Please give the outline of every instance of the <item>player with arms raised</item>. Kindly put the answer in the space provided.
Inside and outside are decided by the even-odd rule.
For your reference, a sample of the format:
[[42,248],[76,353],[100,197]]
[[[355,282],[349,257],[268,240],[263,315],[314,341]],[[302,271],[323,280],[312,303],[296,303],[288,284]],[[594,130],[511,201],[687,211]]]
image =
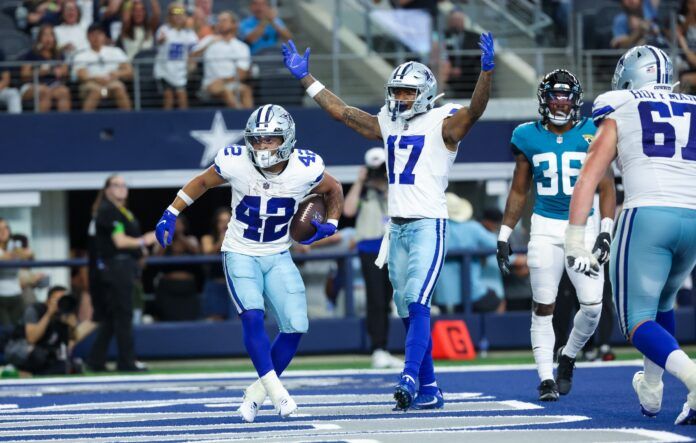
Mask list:
[[[322,157],[308,150],[295,148],[295,123],[289,113],[280,106],[268,104],[256,109],[249,118],[244,132],[245,146],[230,145],[219,151],[212,166],[186,184],[165,212],[156,227],[157,239],[163,247],[171,243],[177,215],[209,189],[229,182],[232,188],[232,216],[222,245],[223,267],[230,294],[242,321],[244,345],[260,378],[247,389],[239,411],[244,421],[254,421],[258,408],[268,395],[281,416],[286,417],[298,408],[278,378],[296,353],[301,336],[308,330],[307,307],[303,281],[288,252],[291,243],[288,226],[301,200],[309,193],[323,194],[327,207],[327,223],[312,222],[317,229],[316,234],[303,243],[308,244],[335,233],[343,202],[342,188],[334,178],[325,172]],[[264,329],[264,305],[269,306],[281,330],[272,345]]]
[[[416,62],[407,62],[395,68],[386,84],[386,103],[376,116],[344,103],[309,73],[309,47],[303,55],[299,55],[292,40],[283,46],[284,61],[291,74],[301,81],[307,92],[330,115],[369,139],[382,140],[386,151],[389,188],[388,197],[388,213],[392,221],[379,255],[384,258],[388,245],[388,267],[398,313],[407,328],[405,366],[394,393],[397,408],[441,408],[445,403],[436,382],[431,354],[430,325],[430,310],[431,296],[444,260],[447,211],[445,194],[449,172],[456,156],[458,145],[484,111],[490,95],[494,57],[493,40],[491,34],[482,34],[480,43],[482,68],[469,107],[447,104],[441,107],[433,106],[438,97],[436,78],[427,66]],[[416,379],[420,385],[416,396]]]
[[620,327],[623,333],[644,356],[644,370],[634,374],[633,384],[644,414],[653,416],[660,411],[663,391],[662,375],[665,369],[683,382],[690,391],[682,412],[676,419],[676,424],[696,424],[696,365],[680,348],[674,337],[675,328],[674,303],[677,291],[696,263],[696,102],[695,96],[672,93],[672,64],[667,54],[653,46],[638,46],[627,51],[618,62],[612,82],[613,91],[601,95],[594,101],[593,114],[598,130],[574,190],[570,208],[570,221],[565,238],[566,260],[579,273],[598,267],[595,257],[585,248],[582,235],[595,188],[614,158],[618,157],[618,165],[622,171],[625,194],[624,207],[618,222],[616,235],[611,247],[610,274]]
[[[528,260],[533,297],[533,311],[530,331],[534,357],[541,383],[538,388],[540,401],[555,401],[570,391],[576,355],[596,329],[602,309],[603,275],[569,274],[580,303],[567,344],[559,350],[557,377],[553,379],[553,350],[555,339],[552,321],[558,288],[564,269],[563,244],[573,186],[585,157],[596,128],[590,119],[579,117],[582,103],[582,87],[576,77],[567,70],[557,69],[547,74],[540,83],[537,93],[541,120],[522,124],[513,131],[511,143],[516,160],[511,190],[509,194],[499,235],[497,256],[500,269],[505,274],[509,273],[509,257],[511,253],[508,240],[525,207],[530,186],[535,183],[535,199],[528,250]],[[600,182],[601,233],[597,236],[592,222],[584,226],[584,240],[587,246],[594,246],[593,251],[602,263],[608,259],[616,200],[613,176],[609,175]]]

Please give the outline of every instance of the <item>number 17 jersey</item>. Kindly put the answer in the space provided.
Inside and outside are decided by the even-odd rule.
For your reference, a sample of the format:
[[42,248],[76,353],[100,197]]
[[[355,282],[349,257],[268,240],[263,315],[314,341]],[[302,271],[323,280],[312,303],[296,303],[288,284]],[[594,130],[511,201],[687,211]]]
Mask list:
[[448,150],[442,136],[442,122],[453,114],[462,106],[454,104],[448,104],[415,116],[408,120],[398,119],[393,122],[385,105],[378,114],[378,119],[386,153],[389,188],[388,197],[388,213],[389,217],[414,218],[433,218],[448,219],[448,213],[446,204],[445,191],[448,185],[450,171],[457,153]]

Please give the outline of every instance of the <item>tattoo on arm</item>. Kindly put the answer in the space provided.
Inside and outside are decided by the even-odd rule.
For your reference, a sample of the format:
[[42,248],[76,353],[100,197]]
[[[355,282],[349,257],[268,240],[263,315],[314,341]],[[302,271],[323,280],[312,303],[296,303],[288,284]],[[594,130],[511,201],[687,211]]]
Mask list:
[[492,79],[492,72],[482,72],[479,76],[471,101],[468,107],[462,108],[451,117],[445,120],[443,124],[443,139],[450,150],[455,151],[457,145],[466,135],[483,113],[485,109],[490,96],[491,83]]

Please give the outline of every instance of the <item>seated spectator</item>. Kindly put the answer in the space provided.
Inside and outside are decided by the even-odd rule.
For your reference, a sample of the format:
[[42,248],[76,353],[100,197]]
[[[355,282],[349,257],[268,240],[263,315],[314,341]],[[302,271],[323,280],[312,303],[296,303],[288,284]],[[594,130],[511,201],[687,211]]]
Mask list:
[[[470,292],[462,294],[461,281],[461,258],[448,258],[445,262],[433,296],[433,303],[445,312],[463,312],[464,296],[470,296],[473,312],[503,312],[505,307],[502,278],[495,255],[483,257],[472,257],[470,268]],[[452,193],[446,193],[449,218],[447,229],[447,249],[470,249],[474,250],[485,249],[495,250],[497,243],[497,231],[492,231],[483,224],[470,219],[473,213],[473,208],[468,201]],[[502,219],[502,213],[498,222]]]
[[[0,327],[14,326],[20,322],[24,306],[22,298],[22,290],[20,284],[18,268],[0,268]],[[10,227],[5,219],[0,218],[0,260],[7,260],[11,261],[20,260],[28,260],[34,257],[30,249],[21,247],[21,245],[10,241],[11,237]]]
[[[52,25],[42,25],[40,29],[33,48],[21,59],[35,63],[21,65],[20,76],[24,83],[20,90],[23,100],[33,100],[35,95],[34,70],[38,69],[38,82],[39,112],[47,112],[51,110],[54,101],[57,111],[69,111],[71,107],[71,101],[70,92],[65,83],[68,75],[68,66],[61,62],[64,58],[58,50]],[[36,62],[51,62],[44,64],[40,64]]]
[[284,41],[291,39],[292,35],[284,23],[277,15],[277,10],[269,5],[268,0],[251,0],[249,6],[250,16],[244,19],[241,23],[239,32],[241,39],[249,45],[252,55],[256,55],[265,51],[269,51],[275,54],[279,45],[279,37]]
[[74,66],[80,85],[80,94],[84,101],[83,106],[84,111],[94,111],[102,99],[109,97],[114,99],[119,109],[127,110],[131,109],[131,101],[124,82],[132,77],[132,67],[128,61],[126,54],[119,48],[105,45],[106,35],[99,24],[91,24],[88,30],[88,37],[90,44],[90,48],[77,54],[74,59]]
[[61,2],[54,0],[25,0],[22,5],[18,6],[15,12],[15,16],[17,27],[28,32],[31,36],[35,36],[36,30],[43,24],[47,24],[58,25],[61,20]]
[[659,4],[659,0],[621,0],[621,4],[624,11],[613,18],[612,33],[613,37],[611,43],[611,48],[628,48],[639,45],[647,44],[665,48],[667,44],[657,22],[657,11]]
[[[168,321],[194,320],[199,317],[200,305],[197,294],[196,272],[198,267],[195,265],[185,264],[183,265],[167,265],[160,274],[157,279],[155,291],[155,304],[159,320]],[[196,255],[200,254],[200,246],[196,237],[188,234],[188,220],[180,215],[177,219],[174,236],[171,245],[165,249],[161,248],[159,244],[155,245],[154,255],[163,256],[177,256]]]
[[78,325],[77,316],[78,302],[76,298],[66,293],[66,288],[59,286],[55,286],[49,289],[46,303],[36,303],[29,306],[24,312],[23,323],[16,328],[4,350],[5,358],[18,369],[23,370],[35,375],[62,374],[83,373],[83,367],[80,360],[71,356],[72,350],[76,342],[83,338],[85,334],[78,334]]
[[677,28],[677,41],[681,50],[683,51],[683,55],[680,59],[680,64],[682,67],[679,71],[679,78],[681,91],[692,94],[696,91],[696,2],[692,0],[683,0],[681,6],[679,14],[679,24]]
[[[101,24],[110,43],[117,41],[120,36],[122,25],[121,18],[122,20],[122,10],[125,9],[124,0],[95,0],[95,4],[97,5],[97,12],[96,16],[97,22]],[[125,0],[126,4],[129,0]]]
[[158,0],[151,0],[150,3],[152,10],[152,14],[148,18],[148,13],[143,0],[134,0],[126,2],[123,6],[122,16],[122,29],[118,41],[120,45],[123,49],[131,62],[138,52],[154,48],[155,43],[154,35],[160,23],[161,9]]
[[57,47],[66,58],[71,58],[78,52],[89,49],[89,43],[87,37],[87,29],[81,21],[81,13],[75,0],[69,0],[63,5],[62,12],[62,23],[54,29]]
[[200,41],[192,54],[195,58],[203,54],[204,75],[202,82],[203,91],[209,95],[223,100],[229,108],[253,108],[252,88],[242,82],[248,77],[250,66],[250,56],[249,47],[243,42],[236,38],[238,26],[238,17],[232,12],[227,11],[219,14],[216,34],[205,38]]
[[[0,66],[0,104],[4,104],[6,106],[8,113],[17,114],[22,112],[21,95],[18,89],[11,87],[11,75],[10,68],[6,67]],[[0,48],[0,63],[5,61],[5,55]]]
[[[35,293],[35,289],[49,288],[50,280],[49,276],[41,272],[34,272],[33,268],[24,268],[19,270],[18,276],[22,292],[23,305],[28,306],[37,301]],[[7,248],[14,250],[14,249],[21,248],[29,250],[29,241],[27,236],[22,234],[13,234],[10,238],[10,242],[11,246]]]
[[216,17],[212,14],[213,0],[195,0],[192,15],[187,20],[186,27],[193,29],[196,33],[199,39],[201,39],[207,36],[214,34],[214,26],[216,23]]
[[472,94],[480,70],[478,51],[473,55],[464,55],[457,53],[466,50],[478,50],[478,45],[479,35],[467,29],[468,17],[460,10],[454,8],[447,17],[447,26],[444,33],[444,46],[447,56],[440,73],[443,81],[452,92],[454,97],[468,97]]
[[[235,308],[228,293],[222,263],[210,264],[203,292],[203,313],[206,319],[211,320],[221,320],[235,318]],[[231,216],[229,207],[222,207],[215,211],[212,222],[210,233],[203,236],[201,239],[202,253],[208,255],[220,255],[222,246]]]
[[189,53],[198,42],[198,38],[193,30],[185,28],[186,17],[183,3],[171,3],[168,8],[168,23],[159,28],[156,35],[158,50],[156,61],[154,67],[154,76],[163,95],[163,109],[170,109],[174,107],[175,97],[180,109],[188,109],[188,100],[186,87],[188,76]]

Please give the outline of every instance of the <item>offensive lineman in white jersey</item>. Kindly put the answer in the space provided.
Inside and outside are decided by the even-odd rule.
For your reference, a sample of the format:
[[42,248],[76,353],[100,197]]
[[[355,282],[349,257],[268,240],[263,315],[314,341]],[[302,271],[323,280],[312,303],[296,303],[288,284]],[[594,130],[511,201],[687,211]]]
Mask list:
[[[245,130],[245,146],[232,145],[219,150],[213,165],[187,183],[164,213],[156,228],[157,239],[163,247],[171,243],[178,214],[211,188],[229,182],[232,188],[232,215],[222,247],[224,272],[230,294],[242,321],[244,344],[260,378],[247,388],[239,413],[246,422],[254,421],[259,407],[268,395],[281,416],[286,417],[295,411],[297,406],[278,378],[294,356],[301,337],[308,329],[307,308],[303,281],[288,251],[291,244],[288,227],[300,201],[310,193],[323,194],[327,208],[327,223],[311,222],[318,230],[313,237],[302,243],[308,244],[335,233],[342,210],[343,198],[341,185],[324,170],[324,163],[320,156],[306,149],[295,149],[295,124],[289,113],[280,106],[268,104],[256,109],[249,118]],[[264,329],[264,305],[269,306],[278,323],[280,331],[272,345]]]
[[696,262],[696,96],[672,93],[672,63],[663,51],[651,46],[638,46],[627,51],[618,62],[612,82],[613,91],[598,96],[593,107],[593,117],[597,123],[598,130],[574,190],[570,207],[570,218],[565,240],[566,258],[570,267],[581,273],[598,267],[596,259],[585,247],[582,236],[596,186],[613,159],[618,156],[626,197],[611,250],[610,273],[620,327],[624,335],[644,356],[644,370],[634,374],[633,383],[643,414],[654,417],[661,409],[663,387],[662,376],[665,369],[683,382],[689,390],[687,400],[675,424],[696,424],[696,365],[680,348],[674,337],[675,328],[674,303],[677,292]]
[[[482,67],[469,108],[451,104],[435,108],[434,103],[439,98],[435,76],[427,66],[416,62],[405,62],[393,71],[385,87],[386,103],[376,116],[344,103],[309,73],[309,47],[301,57],[292,41],[283,46],[284,62],[291,74],[301,81],[310,96],[333,117],[369,139],[383,140],[387,161],[388,183],[388,214],[392,220],[380,250],[380,267],[388,254],[388,267],[398,313],[407,328],[405,366],[394,392],[397,409],[429,409],[442,408],[444,404],[441,390],[437,387],[431,353],[430,324],[430,310],[431,296],[444,260],[447,211],[445,194],[449,172],[456,156],[458,145],[484,111],[490,95],[494,57],[493,37],[490,33],[481,35]],[[416,379],[420,386],[416,392]]]

